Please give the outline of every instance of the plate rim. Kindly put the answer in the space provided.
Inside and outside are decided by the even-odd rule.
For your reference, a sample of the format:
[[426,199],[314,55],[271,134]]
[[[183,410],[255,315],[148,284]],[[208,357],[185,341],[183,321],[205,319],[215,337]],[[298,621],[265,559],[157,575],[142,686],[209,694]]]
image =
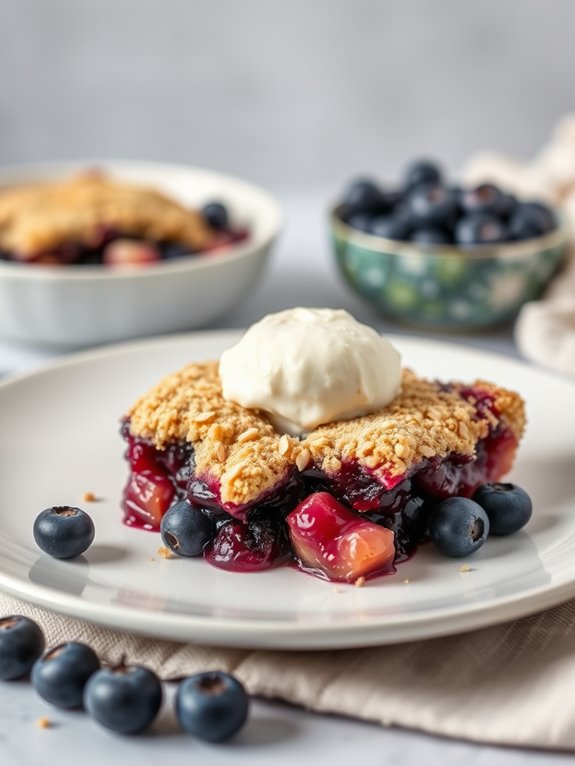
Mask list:
[[[356,621],[346,621],[307,624],[293,621],[227,618],[191,615],[174,612],[153,612],[143,609],[85,600],[52,587],[30,582],[5,572],[0,567],[0,589],[10,595],[32,604],[72,617],[126,631],[173,640],[207,642],[213,645],[273,649],[310,649],[349,648],[407,642],[440,637],[480,629],[529,615],[557,605],[575,595],[575,569],[568,579],[532,587],[520,592],[498,597],[495,603],[491,601],[446,607],[425,612],[371,617],[359,626]],[[185,345],[196,341],[231,342],[242,333],[242,329],[217,329],[133,340],[101,346],[67,355],[32,370],[8,375],[0,381],[0,398],[4,389],[16,386],[23,381],[56,371],[115,356],[121,356],[147,348]],[[512,366],[551,378],[575,390],[575,384],[568,378],[499,352],[470,346],[462,342],[418,336],[385,334],[393,343],[457,348],[484,360],[496,357]]]

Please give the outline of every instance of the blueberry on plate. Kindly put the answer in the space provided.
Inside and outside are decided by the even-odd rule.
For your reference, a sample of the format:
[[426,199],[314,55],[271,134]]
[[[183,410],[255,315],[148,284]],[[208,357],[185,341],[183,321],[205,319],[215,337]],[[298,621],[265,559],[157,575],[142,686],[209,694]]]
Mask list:
[[177,717],[183,729],[201,739],[212,742],[221,742],[229,739],[241,729],[247,719],[249,708],[249,698],[242,684],[235,678],[227,673],[216,671],[190,676],[182,681],[177,692],[175,704]]
[[136,734],[148,728],[157,716],[162,703],[163,695],[161,682],[154,672],[142,666],[121,664],[117,667],[100,669],[90,677],[84,691],[84,706],[91,717],[103,727],[122,734]]
[[513,534],[526,525],[532,514],[532,502],[530,497],[524,489],[512,483],[487,483],[480,486],[474,493],[473,498],[485,511],[489,517],[491,535],[502,536]]
[[217,529],[215,520],[209,512],[192,505],[187,501],[181,501],[170,507],[161,520],[160,529],[162,539],[165,545],[177,555],[191,557],[199,556],[207,544],[213,540],[216,535]]
[[454,228],[454,237],[457,244],[465,246],[474,245],[500,243],[509,240],[509,232],[506,226],[501,220],[494,216],[486,213],[476,212],[478,213],[469,213],[458,220]]
[[226,206],[220,202],[216,201],[213,201],[206,204],[202,209],[202,215],[210,227],[218,231],[225,230],[229,227],[229,218]]
[[409,228],[407,220],[405,216],[400,214],[388,214],[379,216],[371,220],[370,233],[376,236],[396,240],[408,240]]
[[36,518],[33,529],[34,538],[40,549],[54,558],[63,559],[68,559],[76,557],[86,551],[93,541],[95,532],[93,521],[87,513],[77,507],[67,506],[56,506],[44,510]]
[[33,620],[21,615],[12,615],[0,619],[0,680],[12,680],[21,678],[29,673],[34,663],[43,653],[45,646],[44,634],[39,626]]
[[385,199],[380,189],[376,183],[370,179],[364,178],[358,178],[351,182],[344,195],[343,202],[343,207],[348,215],[355,213],[373,213],[382,211],[387,207]]
[[542,203],[534,202],[518,204],[510,220],[509,226],[511,238],[519,240],[526,239],[542,236],[551,231],[557,227],[557,221],[555,215],[552,210]]
[[405,187],[409,190],[413,189],[418,186],[424,184],[439,184],[442,180],[442,174],[435,162],[423,159],[419,159],[409,165],[405,174]]
[[410,217],[410,221],[414,228],[429,227],[449,227],[456,213],[458,201],[455,192],[438,183],[433,184],[425,184],[417,186],[409,196],[407,200],[407,207]]
[[484,509],[476,502],[467,498],[454,497],[442,501],[432,509],[429,520],[429,531],[431,540],[444,555],[456,558],[466,557],[480,548],[488,537],[490,526],[489,519]]
[[416,243],[424,245],[449,244],[451,241],[449,234],[446,230],[439,227],[422,227],[412,231],[409,237],[409,240]]
[[84,689],[90,677],[100,669],[100,661],[92,648],[80,642],[67,642],[52,649],[36,661],[32,669],[31,679],[33,687],[41,697],[54,706],[65,709],[74,709],[82,706]]

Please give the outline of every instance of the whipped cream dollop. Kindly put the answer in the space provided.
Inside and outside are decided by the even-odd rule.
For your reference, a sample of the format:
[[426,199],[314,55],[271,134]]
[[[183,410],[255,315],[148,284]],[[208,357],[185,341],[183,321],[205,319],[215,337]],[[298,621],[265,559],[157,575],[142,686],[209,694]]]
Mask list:
[[246,407],[265,411],[276,428],[294,435],[307,432],[322,424],[341,419],[347,419],[367,414],[389,404],[399,393],[401,382],[401,358],[397,350],[373,329],[357,321],[345,310],[295,308],[268,315],[250,327],[237,344],[222,354],[219,368],[224,398]]

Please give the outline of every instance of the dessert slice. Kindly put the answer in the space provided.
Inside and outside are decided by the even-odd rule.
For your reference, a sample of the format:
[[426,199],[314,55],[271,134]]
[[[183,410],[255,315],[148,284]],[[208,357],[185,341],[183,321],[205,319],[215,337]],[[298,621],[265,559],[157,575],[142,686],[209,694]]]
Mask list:
[[[525,422],[523,402],[518,394],[482,380],[469,384],[424,380],[409,370],[403,370],[401,391],[388,405],[366,415],[318,426],[300,438],[278,431],[264,412],[243,407],[224,398],[217,361],[191,364],[166,378],[136,402],[123,421],[122,432],[128,444],[127,455],[130,471],[124,495],[125,523],[157,530],[162,515],[175,500],[185,498],[215,514],[220,530],[205,554],[210,562],[228,569],[262,569],[292,558],[303,568],[330,579],[351,580],[388,569],[391,535],[393,531],[393,556],[396,563],[409,555],[426,535],[427,515],[431,503],[450,496],[470,496],[481,483],[500,480],[511,468]],[[346,529],[343,536],[338,532],[330,543],[327,523],[302,533],[300,502],[317,492],[330,493],[334,503],[311,503],[324,522],[331,511]],[[270,527],[280,542],[277,546],[270,544]],[[266,534],[256,531],[264,518]],[[292,544],[286,555],[287,531]],[[266,551],[257,552],[260,539]]]

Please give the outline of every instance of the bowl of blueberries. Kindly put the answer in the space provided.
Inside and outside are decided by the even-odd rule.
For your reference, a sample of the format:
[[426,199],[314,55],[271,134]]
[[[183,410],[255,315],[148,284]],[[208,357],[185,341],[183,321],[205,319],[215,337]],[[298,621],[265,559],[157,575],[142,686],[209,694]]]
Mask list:
[[337,263],[347,283],[389,319],[426,328],[456,331],[481,329],[505,323],[513,318],[524,303],[538,297],[565,261],[568,241],[567,225],[558,211],[538,200],[522,200],[492,184],[469,187],[448,183],[436,162],[419,160],[409,165],[399,188],[387,188],[368,178],[358,178],[350,183],[339,202],[331,209],[331,233]]
[[0,169],[0,336],[25,343],[67,349],[203,327],[241,301],[262,273],[282,222],[278,204],[267,192],[247,181],[207,170],[180,165],[126,161],[89,160],[69,163],[49,163]]

